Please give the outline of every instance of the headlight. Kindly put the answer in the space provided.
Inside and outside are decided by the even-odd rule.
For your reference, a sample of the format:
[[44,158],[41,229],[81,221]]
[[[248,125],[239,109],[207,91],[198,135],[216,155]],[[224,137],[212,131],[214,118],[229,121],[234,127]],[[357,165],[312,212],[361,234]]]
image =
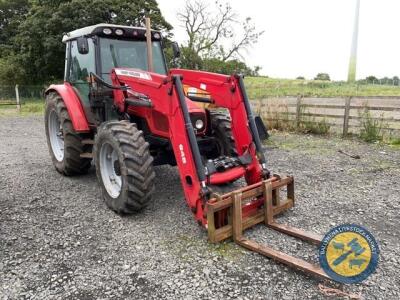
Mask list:
[[205,131],[207,125],[206,116],[204,113],[196,111],[197,112],[194,112],[190,113],[190,119],[193,127],[197,135],[203,133],[203,131]]
[[204,125],[204,124],[203,120],[199,119],[197,121],[196,119],[195,126],[197,130],[199,130],[203,129]]

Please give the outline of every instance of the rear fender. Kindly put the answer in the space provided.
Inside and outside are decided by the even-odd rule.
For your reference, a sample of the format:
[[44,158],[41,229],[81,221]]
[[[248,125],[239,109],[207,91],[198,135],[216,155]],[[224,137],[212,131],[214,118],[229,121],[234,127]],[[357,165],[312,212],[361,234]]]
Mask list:
[[78,96],[75,92],[73,88],[70,84],[66,82],[67,83],[56,85],[51,85],[45,92],[45,96],[51,92],[57,92],[62,98],[65,104],[72,122],[74,130],[77,132],[89,132],[90,130],[88,122],[86,117],[80,100]]

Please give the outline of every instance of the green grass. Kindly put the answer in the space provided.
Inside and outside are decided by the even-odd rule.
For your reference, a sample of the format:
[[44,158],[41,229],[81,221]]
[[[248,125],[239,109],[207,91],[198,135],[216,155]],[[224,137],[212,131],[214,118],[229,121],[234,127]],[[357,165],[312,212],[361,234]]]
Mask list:
[[15,105],[0,105],[0,117],[5,116],[14,116],[23,115],[21,116],[30,115],[39,115],[44,113],[44,103],[43,99],[30,99],[22,102],[21,109],[22,110],[18,111]]
[[392,145],[400,146],[400,138],[394,138],[396,139],[392,139],[390,142],[391,146]]
[[345,82],[331,82],[327,81],[305,80],[275,79],[263,77],[247,77],[245,80],[247,91],[250,99],[258,99],[270,96],[294,96],[299,95],[308,96],[331,97],[354,96],[400,96],[400,87],[387,85],[373,85],[349,84]]
[[396,137],[398,138],[392,138],[387,142],[391,147],[396,149],[400,149],[400,137]]

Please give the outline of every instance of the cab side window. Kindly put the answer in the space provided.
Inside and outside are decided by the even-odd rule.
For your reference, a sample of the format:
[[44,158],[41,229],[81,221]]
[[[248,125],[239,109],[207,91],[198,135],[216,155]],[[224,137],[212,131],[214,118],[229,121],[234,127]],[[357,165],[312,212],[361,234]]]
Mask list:
[[79,53],[77,46],[77,41],[72,41],[70,46],[71,48],[71,57],[69,77],[69,81],[73,83],[79,83],[88,82],[88,78],[91,72],[95,74],[95,52],[93,40],[90,38],[88,39],[89,49],[89,53],[84,55]]

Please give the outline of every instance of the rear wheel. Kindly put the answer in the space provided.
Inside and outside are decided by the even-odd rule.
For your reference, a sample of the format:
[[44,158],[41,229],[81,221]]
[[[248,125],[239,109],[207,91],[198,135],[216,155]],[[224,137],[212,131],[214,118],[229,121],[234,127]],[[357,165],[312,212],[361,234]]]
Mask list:
[[142,131],[138,130],[135,124],[125,121],[109,121],[100,126],[95,139],[94,154],[97,177],[102,187],[103,197],[108,207],[117,212],[123,214],[130,214],[141,210],[147,206],[151,199],[154,191],[154,182],[155,174],[153,168],[153,159],[149,151],[149,145],[144,139]]
[[81,143],[85,136],[76,132],[75,132],[68,112],[63,100],[60,95],[54,92],[50,92],[46,97],[45,120],[45,128],[48,147],[54,165],[57,171],[65,175],[70,175],[86,173],[90,167],[91,159],[87,158],[81,158],[79,154],[86,152],[91,152],[90,145],[85,145]]

